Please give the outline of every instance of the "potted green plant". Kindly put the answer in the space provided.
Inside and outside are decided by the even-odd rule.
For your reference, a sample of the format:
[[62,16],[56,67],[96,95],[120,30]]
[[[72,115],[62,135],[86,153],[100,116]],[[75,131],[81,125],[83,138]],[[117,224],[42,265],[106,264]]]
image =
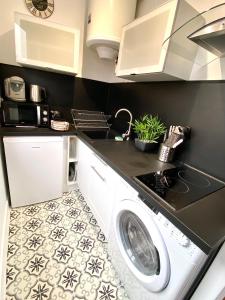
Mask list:
[[132,124],[134,132],[137,134],[137,138],[135,139],[135,143],[136,147],[142,151],[152,151],[156,149],[157,147],[159,138],[166,132],[166,128],[164,124],[159,120],[158,116],[148,115],[150,114],[145,114],[144,116],[139,118],[135,120],[133,124]]

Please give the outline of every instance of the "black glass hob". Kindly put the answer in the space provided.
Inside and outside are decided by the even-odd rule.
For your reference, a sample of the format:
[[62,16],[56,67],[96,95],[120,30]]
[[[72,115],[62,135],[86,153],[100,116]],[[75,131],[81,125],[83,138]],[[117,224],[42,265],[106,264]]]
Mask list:
[[174,209],[177,210],[181,209],[192,203],[217,190],[225,187],[225,184],[217,179],[206,174],[198,171],[190,167],[183,165],[183,166],[150,173],[141,175],[135,177],[135,180],[139,183],[145,188],[154,192],[164,200],[168,204]]

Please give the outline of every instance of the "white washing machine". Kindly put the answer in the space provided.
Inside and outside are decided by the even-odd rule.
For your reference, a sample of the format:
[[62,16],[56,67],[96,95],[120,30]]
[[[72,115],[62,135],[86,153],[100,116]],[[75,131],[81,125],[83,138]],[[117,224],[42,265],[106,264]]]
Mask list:
[[112,261],[131,300],[180,300],[184,298],[193,282],[207,259],[207,255],[203,252],[178,229],[160,213],[156,213],[138,198],[137,192],[123,182],[119,185],[117,204],[113,214],[111,228],[111,232],[109,238],[109,251]]

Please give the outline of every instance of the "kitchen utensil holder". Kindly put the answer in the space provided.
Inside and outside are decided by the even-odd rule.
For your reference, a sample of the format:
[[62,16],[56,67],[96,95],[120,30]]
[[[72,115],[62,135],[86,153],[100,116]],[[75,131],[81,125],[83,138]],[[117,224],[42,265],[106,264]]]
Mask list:
[[159,156],[158,159],[163,162],[171,162],[173,160],[175,149],[168,146],[163,143],[160,146],[159,152]]

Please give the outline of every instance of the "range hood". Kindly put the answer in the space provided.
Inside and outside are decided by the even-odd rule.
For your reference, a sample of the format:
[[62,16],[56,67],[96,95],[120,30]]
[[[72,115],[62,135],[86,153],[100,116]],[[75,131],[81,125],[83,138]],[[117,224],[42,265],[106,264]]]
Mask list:
[[222,18],[205,25],[190,35],[188,38],[202,47],[219,57],[225,56],[225,18]]

